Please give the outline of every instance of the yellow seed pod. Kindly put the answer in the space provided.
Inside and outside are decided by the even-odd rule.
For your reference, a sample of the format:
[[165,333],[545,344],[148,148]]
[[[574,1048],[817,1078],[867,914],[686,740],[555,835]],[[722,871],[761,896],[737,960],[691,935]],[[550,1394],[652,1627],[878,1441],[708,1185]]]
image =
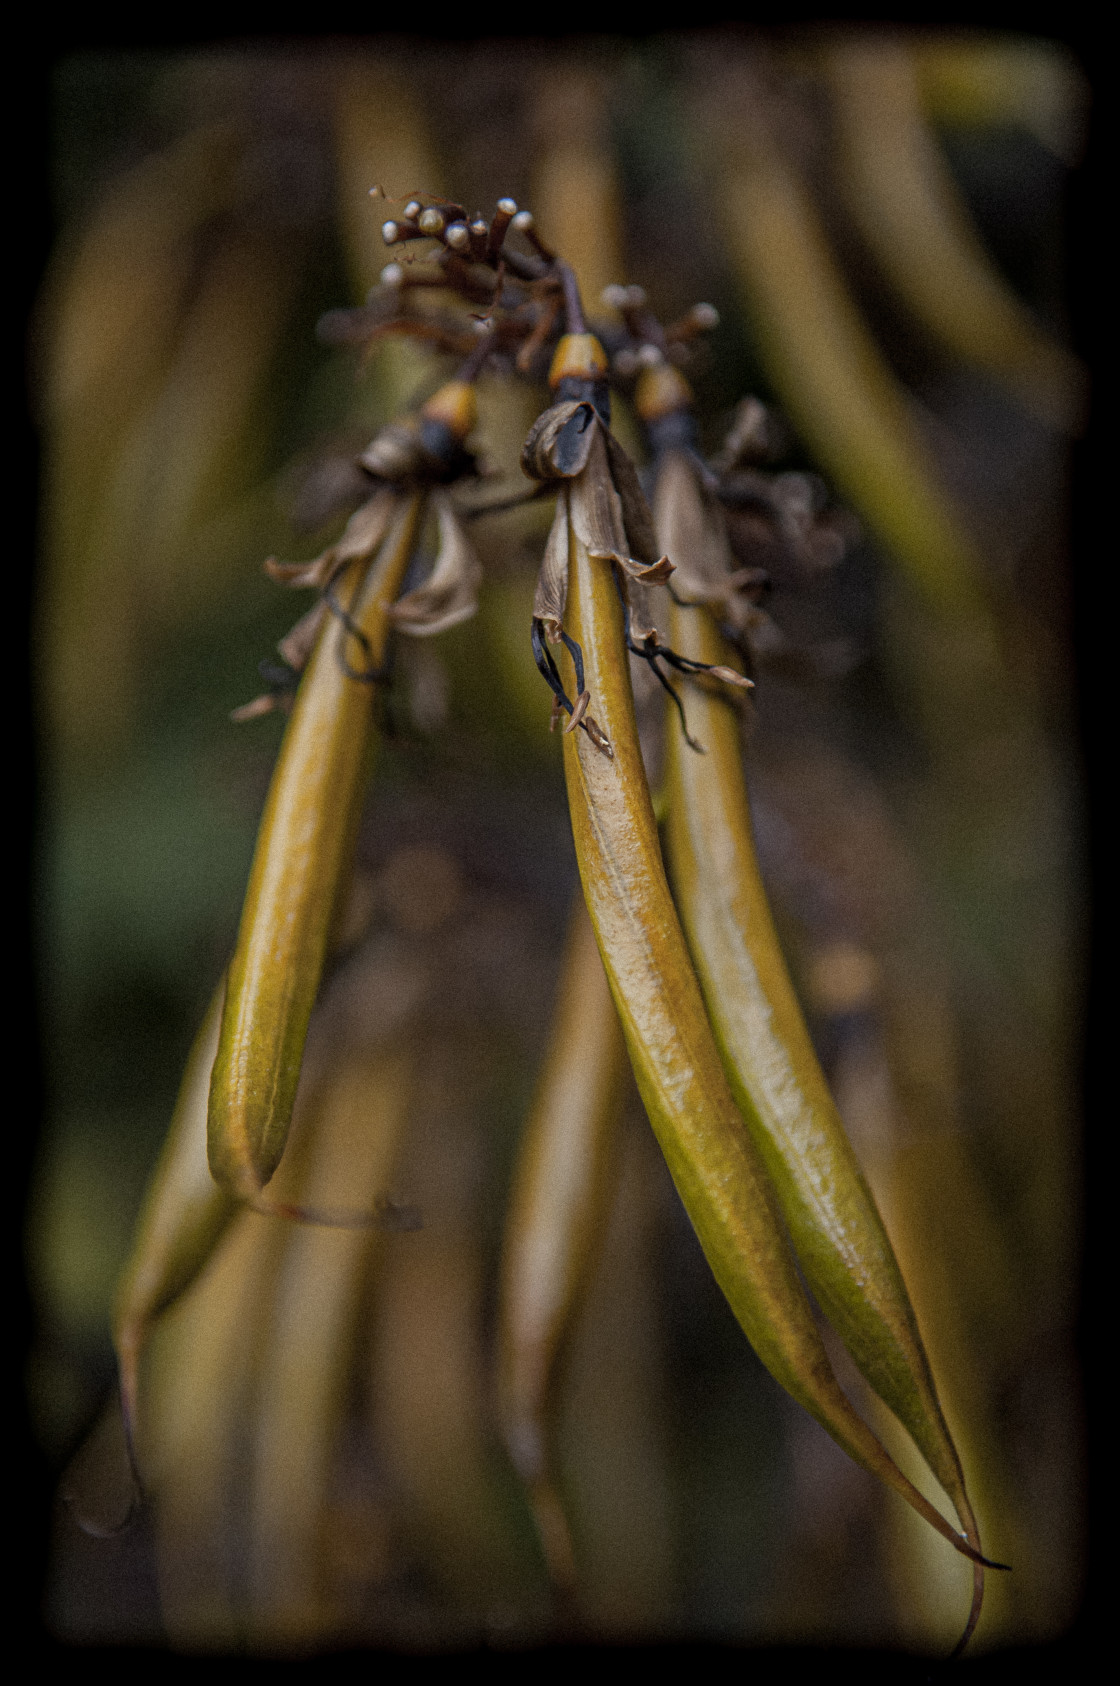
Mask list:
[[906,1479],[847,1400],[834,1377],[779,1219],[769,1177],[732,1099],[667,884],[638,741],[623,636],[621,604],[610,567],[592,559],[572,524],[566,625],[583,650],[587,688],[614,755],[606,756],[582,731],[564,735],[564,761],[574,838],[584,891],[643,1102],[677,1188],[715,1276],[757,1354],[782,1386],[819,1421],[848,1454],[898,1492],[963,1554],[975,1560],[979,1554]]
[[[821,1072],[781,955],[755,855],[741,763],[739,721],[727,701],[698,687],[690,688],[687,703],[690,729],[705,752],[697,755],[685,742],[675,710],[667,725],[666,837],[674,890],[726,1073],[742,1115],[761,1154],[795,1250],[813,1294],[871,1386],[905,1424],[957,1511],[969,1539],[979,1550],[979,1537],[956,1451],[944,1419],[910,1302],[893,1250]],[[706,608],[673,608],[670,624],[673,645],[681,654],[710,664],[734,660]]]
[[215,1179],[244,1199],[257,1203],[283,1152],[298,1082],[308,1022],[319,985],[332,917],[352,852],[366,781],[373,730],[370,686],[356,675],[345,652],[357,644],[350,627],[360,630],[369,662],[379,664],[385,650],[391,608],[411,557],[425,501],[422,492],[401,493],[395,515],[372,565],[356,569],[337,591],[351,626],[328,618],[302,681],[283,742],[263,816],[234,956],[210,1092],[209,1159]]
[[[332,1472],[353,1378],[364,1350],[361,1291],[386,1237],[369,1232],[304,1225],[290,1227],[264,1326],[247,1474],[247,1624],[255,1646],[295,1651],[335,1633],[341,1616],[330,1570],[329,1525]],[[408,1045],[350,1052],[334,1062],[313,1096],[308,1164],[300,1190],[300,1200],[322,1208],[377,1202],[392,1177],[412,1089],[413,1054]]]
[[1032,412],[1049,425],[1076,430],[1083,405],[1084,375],[1075,358],[1049,338],[1027,307],[1014,294],[988,256],[935,137],[923,117],[915,58],[904,44],[884,39],[835,44],[824,56],[837,124],[839,177],[849,211],[881,269],[914,315],[957,356],[990,371]]
[[833,483],[885,542],[889,552],[930,603],[943,610],[976,614],[982,607],[978,545],[939,479],[912,412],[912,402],[881,354],[839,269],[804,183],[768,133],[757,111],[736,130],[736,145],[726,156],[721,202],[728,238],[764,366],[797,429]]
[[139,1217],[128,1262],[114,1298],[113,1335],[120,1371],[121,1393],[126,1429],[131,1437],[135,1427],[140,1352],[152,1321],[190,1285],[209,1259],[239,1206],[235,1196],[213,1180],[206,1159],[206,1122],[211,1073],[217,1048],[226,987],[224,977],[210,1004],[187,1060],[167,1140],[155,1167]]
[[582,895],[571,916],[549,1046],[519,1150],[507,1215],[500,1289],[498,1391],[503,1436],[512,1461],[529,1493],[552,1581],[565,1588],[575,1582],[575,1567],[568,1526],[554,1483],[548,1438],[558,1367],[593,1266],[607,1210],[626,1063],[625,1046]]

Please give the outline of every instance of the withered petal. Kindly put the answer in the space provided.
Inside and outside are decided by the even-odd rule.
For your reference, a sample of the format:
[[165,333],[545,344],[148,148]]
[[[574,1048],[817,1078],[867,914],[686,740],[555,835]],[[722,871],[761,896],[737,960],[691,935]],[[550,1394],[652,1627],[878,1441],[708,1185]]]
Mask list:
[[654,564],[647,564],[613,551],[589,550],[589,555],[596,560],[608,560],[618,564],[632,580],[646,584],[664,584],[675,570],[676,565],[669,560],[668,556],[663,556]]
[[568,500],[566,489],[562,489],[558,498],[554,519],[547,541],[538,577],[532,615],[544,624],[549,641],[554,643],[559,640],[567,598],[569,556],[568,537]]
[[636,470],[624,448],[609,430],[604,430],[610,471],[613,482],[621,503],[623,519],[630,554],[648,565],[656,564],[661,555],[650,511]]
[[414,637],[432,636],[473,616],[477,611],[482,569],[448,494],[441,490],[431,494],[439,525],[439,547],[435,564],[429,578],[395,603],[387,612],[399,631]]
[[659,465],[655,499],[658,530],[677,566],[675,591],[682,600],[709,603],[723,603],[734,589],[731,581],[736,568],[729,544],[722,512],[708,491],[698,466],[685,451],[667,452]]
[[263,565],[264,571],[272,580],[294,588],[312,588],[321,589],[326,582],[333,563],[333,548],[308,563],[283,563],[274,558],[267,559]]
[[326,600],[320,600],[304,615],[278,643],[277,648],[285,663],[297,673],[302,672],[313,648],[323,621],[328,611]]
[[572,485],[570,498],[571,518],[574,531],[589,552],[625,556],[629,549],[623,518],[622,505],[611,477],[604,431],[595,419],[585,470]]
[[364,560],[371,556],[385,535],[398,493],[391,488],[381,486],[351,516],[339,540],[310,562],[290,564],[269,558],[263,567],[270,578],[294,588],[306,587],[323,590],[344,566],[355,560]]
[[232,710],[229,717],[233,723],[242,723],[290,705],[290,699],[282,694],[267,692]]
[[600,430],[593,407],[588,402],[568,400],[549,408],[539,417],[530,430],[521,453],[521,468],[526,475],[536,480],[568,479],[580,474],[586,466],[594,440]]
[[583,721],[590,703],[590,691],[582,690],[576,699],[571,716],[563,729],[565,734],[569,733],[577,728]]

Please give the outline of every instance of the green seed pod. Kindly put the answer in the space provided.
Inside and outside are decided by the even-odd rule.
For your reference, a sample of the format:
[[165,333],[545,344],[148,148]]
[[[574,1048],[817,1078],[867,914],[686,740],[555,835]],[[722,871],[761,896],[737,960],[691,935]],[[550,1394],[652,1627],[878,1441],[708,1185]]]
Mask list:
[[622,1034],[582,895],[571,916],[549,1046],[519,1151],[507,1216],[500,1291],[498,1394],[503,1436],[512,1461],[528,1490],[551,1577],[559,1587],[571,1587],[576,1577],[569,1530],[552,1475],[547,1434],[559,1363],[589,1280],[608,1207],[626,1057]]
[[261,826],[234,956],[210,1092],[208,1151],[215,1180],[252,1204],[260,1204],[261,1192],[279,1163],[289,1128],[309,1018],[319,986],[332,916],[351,856],[366,780],[373,730],[370,688],[345,657],[359,631],[373,669],[382,661],[389,625],[388,611],[398,593],[413,550],[424,502],[423,492],[404,492],[372,565],[356,569],[337,591],[348,623],[326,622],[302,681],[277,762]]
[[784,1388],[811,1412],[848,1454],[898,1492],[963,1554],[975,1560],[979,1554],[906,1479],[853,1408],[836,1382],[784,1234],[766,1169],[743,1123],[729,1088],[667,884],[637,737],[623,635],[622,608],[611,567],[592,560],[572,523],[566,624],[583,649],[587,687],[614,755],[606,756],[584,732],[564,735],[565,770],[576,849],[584,891],[643,1101],[666,1161],[716,1278],[758,1356]]
[[239,1206],[236,1197],[212,1179],[206,1157],[207,1111],[211,1072],[216,1054],[226,986],[224,977],[213,997],[189,1055],[166,1142],[155,1167],[138,1220],[130,1257],[114,1298],[113,1337],[118,1357],[123,1412],[130,1444],[135,1428],[139,1357],[152,1321],[189,1287],[210,1258]]
[[[687,713],[702,755],[687,746],[676,710],[667,724],[666,838],[674,892],[730,1086],[761,1156],[809,1287],[870,1385],[905,1425],[956,1509],[968,1538],[978,1551],[981,1546],[957,1451],[947,1428],[909,1298],[893,1250],[816,1058],[778,943],[753,845],[737,715],[723,694],[699,685],[690,688]],[[690,459],[668,452],[660,467],[655,509],[659,539],[687,577],[689,546],[701,545],[713,563],[722,546],[726,574],[732,566],[718,512],[706,501]],[[734,660],[707,607],[673,605],[670,620],[672,643],[682,654],[709,665]],[[978,1617],[983,1570],[976,1565],[976,1594],[969,1632]]]

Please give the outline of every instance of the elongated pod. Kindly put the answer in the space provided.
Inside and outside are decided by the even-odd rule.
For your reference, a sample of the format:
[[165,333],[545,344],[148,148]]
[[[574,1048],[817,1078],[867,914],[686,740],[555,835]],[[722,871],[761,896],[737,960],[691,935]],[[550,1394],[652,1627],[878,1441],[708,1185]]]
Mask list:
[[614,756],[604,755],[584,732],[564,735],[565,772],[578,862],[584,891],[641,1095],[670,1171],[714,1274],[756,1352],[781,1385],[818,1420],[849,1455],[905,1497],[940,1533],[970,1558],[978,1553],[905,1478],[852,1407],[835,1380],[778,1218],[766,1171],[731,1095],[667,885],[634,720],[620,603],[610,566],[592,560],[571,526],[566,624],[584,652],[586,683]]
[[500,1291],[498,1392],[503,1434],[511,1460],[528,1489],[550,1573],[558,1585],[570,1585],[576,1578],[569,1533],[553,1480],[548,1445],[548,1425],[559,1359],[587,1287],[608,1205],[626,1056],[621,1030],[582,895],[572,911],[550,1039],[515,1170],[507,1220]]
[[[917,1325],[893,1250],[820,1069],[777,940],[753,846],[736,711],[720,696],[695,685],[687,693],[689,728],[705,752],[699,755],[685,743],[675,711],[668,722],[666,840],[675,895],[731,1090],[762,1159],[802,1269],[819,1304],[871,1386],[904,1423],[956,1509],[969,1540],[979,1551],[979,1539],[957,1454],[943,1417]],[[709,664],[734,660],[706,607],[672,608],[671,639],[680,653]],[[667,546],[673,524],[662,497],[658,497],[659,533]]]
[[151,1323],[193,1282],[210,1257],[238,1208],[236,1196],[213,1180],[206,1158],[207,1108],[211,1074],[217,1047],[226,986],[224,976],[212,999],[187,1060],[168,1136],[152,1175],[138,1221],[129,1259],[114,1298],[113,1336],[118,1358],[123,1411],[130,1444],[134,1433],[140,1352]]
[[880,267],[914,315],[955,354],[994,373],[1042,420],[1060,428],[1076,427],[1082,404],[1083,375],[1074,357],[1052,341],[989,259],[932,131],[923,118],[914,56],[905,43],[882,40],[851,40],[832,46],[824,55],[837,125],[839,174],[850,213]]
[[911,401],[880,352],[836,262],[805,185],[768,130],[754,87],[728,147],[721,200],[729,242],[764,365],[791,419],[823,469],[885,543],[901,567],[930,602],[944,610],[976,612],[981,600],[981,562],[975,542],[941,482],[916,424]]
[[[366,1332],[361,1315],[362,1288],[383,1239],[371,1232],[291,1225],[277,1274],[262,1342],[251,1441],[246,1567],[249,1630],[256,1645],[283,1651],[326,1638],[340,1619],[337,1588],[331,1585],[328,1540],[333,1462]],[[346,1054],[335,1062],[314,1099],[311,1138],[300,1198],[322,1207],[374,1202],[391,1178],[409,1105],[414,1059],[408,1044]]]
[[289,1127],[310,1014],[319,985],[333,910],[353,845],[365,785],[373,723],[370,684],[355,676],[355,660],[375,666],[382,661],[388,629],[388,610],[397,595],[413,549],[423,503],[422,492],[402,492],[394,518],[371,566],[353,569],[335,590],[365,646],[333,617],[326,622],[300,686],[273,777],[262,821],[234,955],[210,1091],[208,1138],[209,1159],[214,1178],[246,1200],[256,1203],[280,1160]]

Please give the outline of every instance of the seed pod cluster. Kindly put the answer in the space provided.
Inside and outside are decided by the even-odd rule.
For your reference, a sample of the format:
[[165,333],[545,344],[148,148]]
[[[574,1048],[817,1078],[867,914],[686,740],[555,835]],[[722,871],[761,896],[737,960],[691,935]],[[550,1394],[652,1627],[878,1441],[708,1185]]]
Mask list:
[[[188,1068],[182,1100],[121,1295],[118,1334],[124,1391],[134,1415],[137,1345],[149,1322],[197,1276],[238,1207],[329,1228],[413,1227],[414,1215],[381,1199],[364,1209],[273,1198],[267,1188],[285,1153],[309,1025],[348,876],[376,732],[374,708],[394,634],[429,637],[474,615],[482,578],[455,489],[478,466],[466,443],[476,422],[475,381],[486,367],[532,374],[547,355],[550,400],[523,443],[521,470],[556,504],[535,590],[529,636],[563,734],[563,764],[584,905],[574,914],[553,1036],[513,1180],[499,1313],[498,1409],[512,1462],[527,1488],[553,1582],[570,1593],[580,1572],[549,1445],[559,1355],[571,1330],[602,1224],[626,1050],[653,1131],[714,1276],[762,1364],[857,1463],[874,1473],[975,1566],[974,1596],[962,1645],[979,1618],[986,1558],[914,1316],[890,1242],[817,1064],[774,933],[751,839],[735,706],[754,685],[742,668],[780,638],[760,604],[765,571],[734,556],[726,511],[747,506],[806,568],[823,565],[836,540],[810,477],[764,473],[776,433],[757,400],[741,405],[722,453],[706,464],[699,451],[680,351],[716,320],[708,306],[663,329],[637,289],[607,289],[625,328],[610,350],[587,327],[574,274],[510,200],[487,222],[453,203],[414,200],[382,230],[386,244],[437,241],[436,276],[386,272],[381,287],[400,292],[428,283],[488,312],[464,365],[422,405],[385,426],[357,460],[369,491],[339,539],[310,564],[269,564],[273,577],[320,596],[280,645],[288,678],[238,714],[247,719],[284,699],[291,714],[267,799],[235,951]],[[870,1385],[908,1430],[960,1517],[960,1533],[907,1478],[841,1389],[801,1277]],[[667,698],[665,820],[667,875],[635,715],[632,670]],[[611,429],[610,382],[630,388],[654,458],[653,512],[633,462]],[[435,563],[418,583],[412,572],[429,514],[437,531]],[[208,1174],[198,1161],[205,1090]],[[527,240],[532,256],[507,250],[510,231]],[[410,334],[418,318],[388,324]]]

